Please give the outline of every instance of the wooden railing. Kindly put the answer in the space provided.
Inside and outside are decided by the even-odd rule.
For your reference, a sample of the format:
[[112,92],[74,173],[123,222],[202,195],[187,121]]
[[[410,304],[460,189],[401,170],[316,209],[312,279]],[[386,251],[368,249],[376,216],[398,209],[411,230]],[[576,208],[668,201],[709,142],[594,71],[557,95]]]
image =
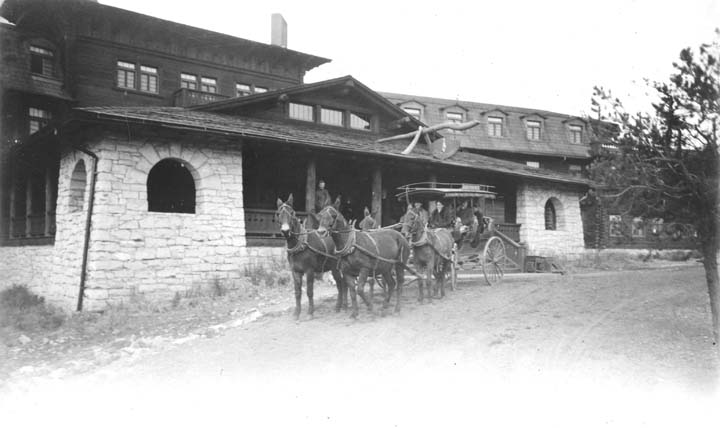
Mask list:
[[520,242],[520,229],[521,225],[519,224],[498,223],[494,224],[495,230],[500,232],[509,238],[516,242]]
[[173,105],[177,107],[187,107],[197,105],[205,104],[226,99],[230,97],[221,94],[204,92],[186,88],[182,88],[173,93]]

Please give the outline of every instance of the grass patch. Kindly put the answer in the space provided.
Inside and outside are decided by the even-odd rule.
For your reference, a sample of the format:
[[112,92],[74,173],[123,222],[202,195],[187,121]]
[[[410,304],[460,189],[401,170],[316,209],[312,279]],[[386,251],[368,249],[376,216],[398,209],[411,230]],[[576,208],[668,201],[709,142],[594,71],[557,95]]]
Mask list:
[[10,288],[4,290],[0,292],[0,328],[5,328],[10,327],[25,332],[43,331],[54,330],[63,325],[67,317],[61,310],[51,305],[46,304],[43,298],[34,294],[24,286],[20,285],[15,285]]

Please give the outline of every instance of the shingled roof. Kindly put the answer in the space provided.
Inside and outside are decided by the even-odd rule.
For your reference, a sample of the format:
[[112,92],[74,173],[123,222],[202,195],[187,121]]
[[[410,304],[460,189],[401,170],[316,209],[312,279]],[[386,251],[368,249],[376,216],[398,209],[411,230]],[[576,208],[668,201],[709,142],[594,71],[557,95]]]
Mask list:
[[[520,153],[534,155],[567,157],[581,159],[590,159],[589,133],[584,125],[583,144],[572,144],[567,123],[585,124],[585,120],[578,117],[541,110],[465,101],[401,94],[379,92],[398,106],[411,105],[415,103],[422,105],[423,114],[421,120],[429,125],[433,125],[446,122],[446,112],[450,111],[463,112],[466,121],[473,120],[480,120],[482,124],[452,137],[460,139],[461,147],[484,151]],[[527,140],[523,118],[539,117],[544,122],[540,141]],[[504,133],[502,137],[490,137],[487,128],[487,116],[495,116],[504,118]]]
[[459,152],[449,159],[441,160],[434,158],[424,145],[418,145],[413,152],[408,155],[400,154],[409,142],[401,141],[379,143],[375,142],[379,135],[356,131],[344,130],[326,126],[291,122],[286,122],[192,110],[179,107],[86,107],[74,109],[75,115],[71,121],[117,121],[125,124],[134,123],[217,134],[232,137],[252,138],[340,151],[361,153],[365,155],[406,159],[418,162],[425,162],[480,170],[519,177],[549,181],[585,185],[591,184],[588,180],[547,170],[527,167],[513,162],[505,161],[467,152]]

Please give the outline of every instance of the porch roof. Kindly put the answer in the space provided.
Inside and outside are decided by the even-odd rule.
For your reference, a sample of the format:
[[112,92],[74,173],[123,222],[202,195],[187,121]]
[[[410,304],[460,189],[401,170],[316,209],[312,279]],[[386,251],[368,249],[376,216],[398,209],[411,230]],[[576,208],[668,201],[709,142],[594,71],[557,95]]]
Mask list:
[[354,131],[330,126],[291,121],[272,120],[207,112],[176,107],[85,107],[73,109],[76,113],[71,121],[106,121],[141,124],[179,130],[187,130],[270,141],[385,157],[459,167],[492,172],[517,177],[590,186],[592,181],[565,174],[538,168],[533,168],[517,163],[466,152],[458,152],[448,159],[441,160],[434,157],[424,144],[418,144],[410,154],[404,156],[401,152],[411,141],[394,141],[377,143],[376,139],[386,136],[362,131]]

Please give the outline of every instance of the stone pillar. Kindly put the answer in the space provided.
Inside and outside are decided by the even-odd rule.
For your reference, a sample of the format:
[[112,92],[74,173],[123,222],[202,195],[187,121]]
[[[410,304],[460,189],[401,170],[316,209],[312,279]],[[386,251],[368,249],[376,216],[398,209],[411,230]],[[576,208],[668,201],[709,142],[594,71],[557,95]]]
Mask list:
[[309,159],[307,164],[306,185],[306,193],[305,210],[308,212],[314,212],[315,199],[316,179],[316,160],[313,156],[313,158]]
[[382,170],[380,166],[375,166],[372,171],[372,182],[371,209],[371,213],[374,213],[376,221],[380,221],[382,218],[382,191],[383,187],[382,178]]

